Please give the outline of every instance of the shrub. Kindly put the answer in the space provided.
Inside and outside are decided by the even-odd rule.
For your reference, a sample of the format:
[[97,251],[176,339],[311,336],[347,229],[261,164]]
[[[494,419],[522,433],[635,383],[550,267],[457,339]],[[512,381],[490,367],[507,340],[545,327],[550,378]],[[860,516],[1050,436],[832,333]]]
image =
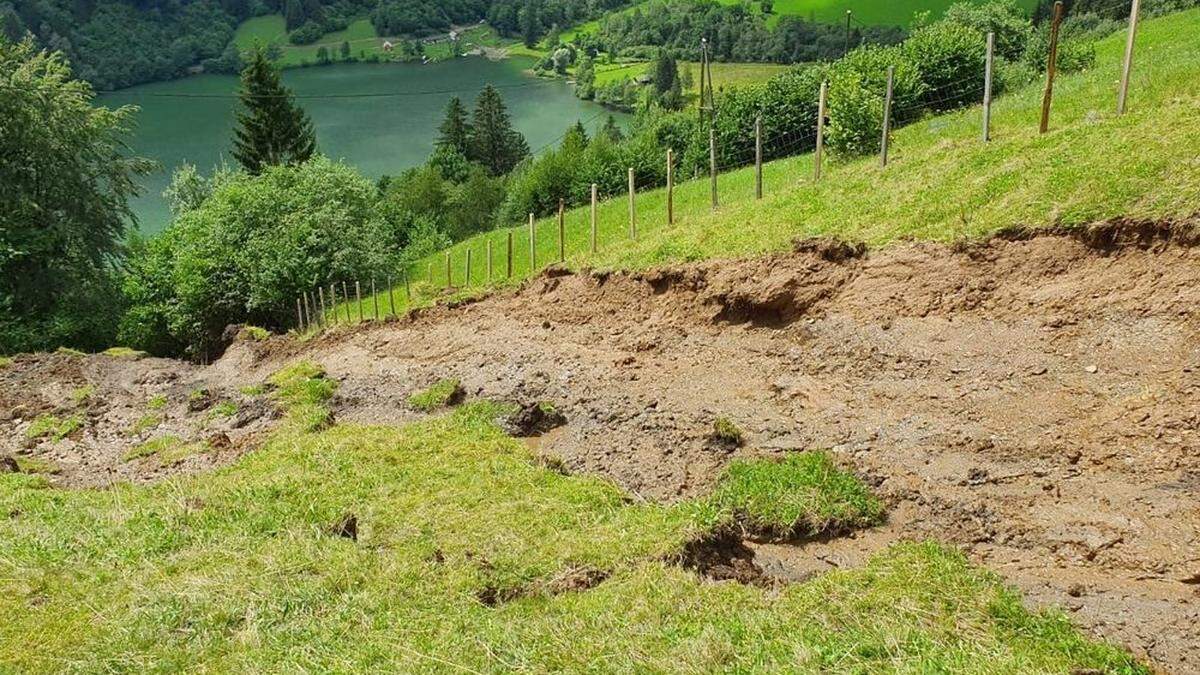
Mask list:
[[893,91],[893,124],[897,126],[911,120],[919,111],[925,86],[918,65],[909,59],[907,51],[898,47],[872,47],[857,49],[830,69],[829,120],[826,139],[832,152],[845,155],[868,154],[879,150],[885,101],[888,68],[895,68]]
[[376,187],[350,167],[321,157],[300,165],[270,167],[257,177],[239,172],[221,176],[201,205],[182,214],[159,236],[133,252],[124,286],[132,307],[121,323],[120,337],[126,343],[156,354],[206,356],[217,343],[226,325],[244,323],[282,330],[292,325],[295,300],[302,292],[339,280],[368,278],[373,271],[394,268],[404,233],[378,215]]

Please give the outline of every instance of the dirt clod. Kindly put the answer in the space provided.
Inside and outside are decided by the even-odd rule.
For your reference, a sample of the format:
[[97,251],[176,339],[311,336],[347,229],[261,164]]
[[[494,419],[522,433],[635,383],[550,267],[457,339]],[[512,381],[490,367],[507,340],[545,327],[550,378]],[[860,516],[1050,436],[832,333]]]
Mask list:
[[521,405],[517,411],[500,420],[500,426],[509,434],[515,437],[524,438],[541,435],[566,424],[566,416],[553,405],[545,402],[537,402]]
[[733,581],[753,585],[770,585],[770,579],[765,576],[761,568],[754,562],[754,551],[750,548],[738,537],[731,534],[720,533],[706,536],[688,543],[681,553],[677,562],[683,567],[714,581]]

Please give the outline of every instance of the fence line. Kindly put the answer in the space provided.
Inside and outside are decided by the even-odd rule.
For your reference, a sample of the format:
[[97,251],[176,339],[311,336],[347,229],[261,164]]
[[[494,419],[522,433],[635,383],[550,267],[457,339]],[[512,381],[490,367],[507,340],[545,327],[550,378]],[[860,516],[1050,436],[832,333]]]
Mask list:
[[[764,192],[763,166],[766,156],[777,159],[794,156],[799,148],[813,149],[813,183],[820,182],[827,138],[829,82],[820,83],[816,118],[795,128],[782,130],[769,139],[763,137],[763,116],[756,116],[753,127],[734,143],[742,147],[732,152],[722,153],[715,124],[709,127],[709,174],[712,210],[720,209],[718,175],[731,170],[754,166],[754,199],[762,199]],[[988,32],[982,77],[970,76],[921,92],[918,100],[896,106],[894,67],[888,67],[883,92],[873,92],[883,99],[879,153],[881,171],[889,167],[890,135],[897,124],[920,119],[916,112],[942,112],[982,103],[981,142],[990,142],[993,95],[995,35]],[[302,292],[295,300],[296,326],[301,332],[331,327],[338,324],[337,282],[331,282],[327,306],[323,284]],[[1057,66],[1057,39],[1063,16],[1063,2],[1056,2],[1052,22],[1046,81],[1038,133],[1047,133]],[[1118,115],[1126,113],[1134,53],[1140,0],[1132,0],[1125,53],[1122,61],[1116,109]],[[638,238],[638,188],[660,188],[652,175],[639,186],[635,167],[628,167],[628,241]],[[587,211],[588,249],[593,255],[599,251],[598,209],[600,200],[599,185],[590,185],[590,207]],[[670,225],[675,223],[674,194],[676,179],[674,150],[666,149],[665,222]],[[472,250],[468,246],[465,251],[463,286],[454,286],[451,250],[445,252],[445,289],[468,288],[472,283]],[[345,308],[345,324],[351,323],[351,303],[358,304],[358,322],[365,321],[360,281],[353,279],[354,297],[352,301],[348,291],[349,280],[342,280],[341,302]],[[566,262],[566,202],[560,198],[557,219],[554,263]],[[388,311],[381,314],[374,276],[370,279],[375,321],[398,315],[391,276],[388,276]],[[531,276],[538,271],[538,236],[536,215],[530,212],[528,221],[529,269]],[[505,280],[514,276],[514,228],[506,229]],[[490,236],[486,241],[485,284],[493,284],[493,242]],[[408,306],[414,301],[409,269],[402,269]],[[428,285],[435,288],[433,261],[428,262]],[[1129,1],[1115,3],[1111,10]]]

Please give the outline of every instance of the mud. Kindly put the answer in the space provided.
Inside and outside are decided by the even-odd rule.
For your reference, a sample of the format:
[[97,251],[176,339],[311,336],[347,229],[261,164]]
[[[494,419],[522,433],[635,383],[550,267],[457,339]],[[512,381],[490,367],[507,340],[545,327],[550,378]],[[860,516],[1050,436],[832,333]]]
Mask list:
[[[407,397],[441,378],[458,378],[470,397],[549,402],[568,422],[535,442],[539,454],[560,459],[567,471],[605,475],[642,499],[668,501],[705,494],[731,458],[826,448],[866,479],[889,504],[888,528],[850,538],[787,546],[741,542],[765,575],[798,579],[859,561],[894,540],[934,538],[955,545],[1023,590],[1034,604],[1064,606],[1081,626],[1175,673],[1200,671],[1200,309],[1200,254],[1193,226],[1120,224],[1077,233],[1012,234],[973,244],[909,243],[871,252],[833,242],[804,242],[791,254],[746,261],[717,261],[637,273],[548,274],[512,291],[458,307],[431,309],[404,319],[330,334],[305,342],[235,343],[221,360],[204,370],[169,366],[181,381],[201,380],[214,391],[236,390],[301,357],[319,361],[340,384],[335,413],[341,422],[400,423],[419,418],[406,404]],[[52,390],[51,381],[20,361],[0,377],[23,392]],[[743,447],[715,447],[708,439],[718,417],[729,418],[742,431]],[[62,390],[33,405],[59,405]]]

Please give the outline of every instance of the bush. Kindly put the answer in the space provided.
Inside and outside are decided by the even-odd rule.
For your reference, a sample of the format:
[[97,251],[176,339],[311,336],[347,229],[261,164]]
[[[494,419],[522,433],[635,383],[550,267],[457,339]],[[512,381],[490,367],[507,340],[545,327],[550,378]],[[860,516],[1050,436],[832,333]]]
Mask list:
[[826,139],[831,151],[843,155],[861,155],[878,151],[882,133],[882,122],[885,103],[888,67],[895,67],[893,91],[893,124],[898,126],[910,120],[919,114],[925,86],[918,64],[911,61],[906,50],[896,47],[865,47],[854,51],[831,67],[829,97],[829,120]]
[[228,324],[248,323],[276,330],[292,326],[296,298],[302,293],[336,281],[368,278],[372,273],[392,268],[405,241],[402,229],[378,216],[375,186],[348,166],[321,157],[301,165],[269,168],[259,176],[237,173],[220,176],[212,187],[212,193],[199,206],[182,214],[159,236],[133,251],[123,286],[132,308],[121,321],[121,342],[157,354],[186,354],[206,358]]
[[914,63],[919,64],[921,81],[924,85],[926,106],[933,111],[949,110],[979,100],[983,90],[986,53],[986,39],[975,30],[954,22],[939,22],[918,31],[902,44],[907,56]]
[[300,45],[305,45],[314,43],[322,37],[326,32],[320,23],[310,20],[305,23],[299,28],[289,34],[289,39],[293,44]]

